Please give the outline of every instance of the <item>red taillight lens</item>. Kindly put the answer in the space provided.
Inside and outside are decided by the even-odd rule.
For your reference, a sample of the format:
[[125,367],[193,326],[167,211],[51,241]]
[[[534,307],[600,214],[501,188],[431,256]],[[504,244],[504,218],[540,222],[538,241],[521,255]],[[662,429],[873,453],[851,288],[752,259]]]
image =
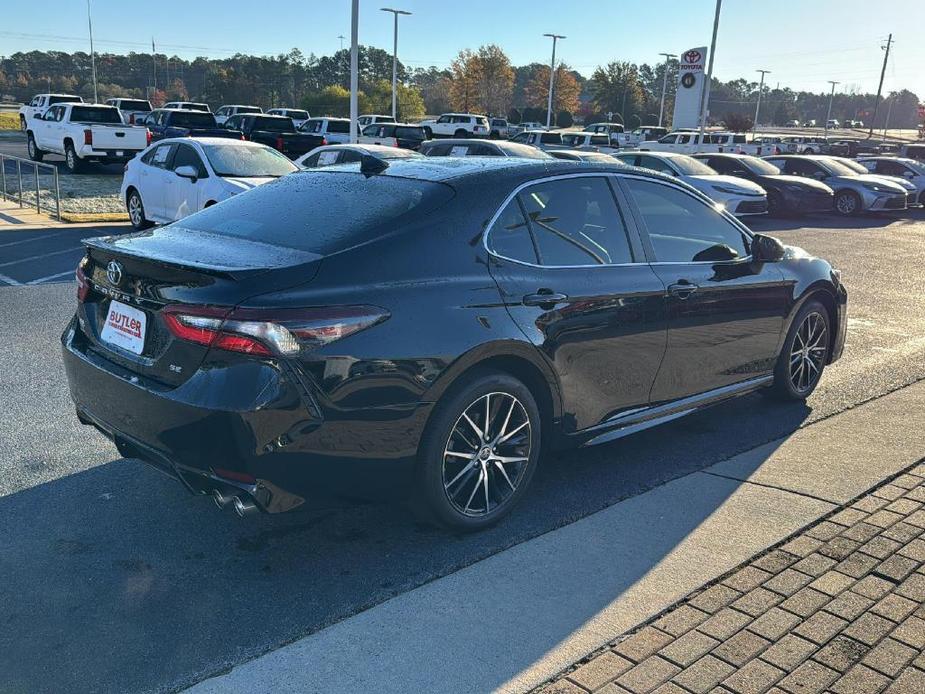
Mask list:
[[321,146],[325,146],[329,144],[326,138],[326,137],[323,136],[321,142]]
[[152,134],[150,130],[146,130],[146,145],[150,145],[152,141]]
[[246,309],[231,310],[226,307],[203,307],[172,305],[163,310],[164,319],[171,332],[180,339],[210,347],[236,352],[261,356],[296,356],[303,350],[322,346],[353,334],[387,319],[389,314],[381,308],[369,306],[342,306],[307,309],[282,309],[278,310]]
[[88,129],[84,129],[84,144],[87,145],[92,146],[93,142],[93,135],[92,130]]
[[281,152],[284,150],[284,140],[282,136],[278,136],[276,140],[276,149]]
[[86,277],[85,270],[89,263],[89,259],[86,255],[80,262],[76,269],[75,276],[77,284],[77,298],[79,303],[83,303],[90,292],[90,284]]

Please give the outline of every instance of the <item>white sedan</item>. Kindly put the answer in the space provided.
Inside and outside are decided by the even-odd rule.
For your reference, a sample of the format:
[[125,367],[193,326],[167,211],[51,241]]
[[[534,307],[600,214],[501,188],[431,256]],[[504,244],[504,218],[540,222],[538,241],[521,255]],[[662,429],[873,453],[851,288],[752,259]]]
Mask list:
[[126,165],[121,190],[132,225],[137,229],[144,229],[155,223],[170,223],[236,195],[300,169],[286,157],[270,147],[257,143],[219,138],[172,138],[159,141],[143,151]]
[[629,152],[612,155],[618,160],[625,164],[654,170],[677,178],[699,190],[736,216],[767,213],[767,194],[763,188],[748,180],[720,174],[702,162],[687,155],[667,152]]

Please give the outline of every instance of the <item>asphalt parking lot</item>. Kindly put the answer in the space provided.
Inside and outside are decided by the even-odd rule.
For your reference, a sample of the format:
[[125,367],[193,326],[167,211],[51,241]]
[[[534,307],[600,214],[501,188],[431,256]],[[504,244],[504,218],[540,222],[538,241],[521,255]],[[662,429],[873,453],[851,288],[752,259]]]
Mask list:
[[918,210],[894,217],[863,217],[847,222],[823,216],[804,220],[753,220],[752,227],[834,261],[850,291],[848,344],[844,358],[830,369],[807,405],[772,403],[757,394],[612,444],[545,459],[526,502],[496,529],[461,537],[419,525],[399,506],[326,499],[290,515],[242,519],[218,511],[208,499],[189,497],[177,484],[138,462],[120,459],[113,446],[75,419],[60,364],[58,337],[73,309],[74,287],[69,275],[81,254],[78,239],[98,233],[126,232],[128,227],[0,233],[0,328],[8,346],[0,352],[0,389],[7,415],[0,419],[0,557],[0,666],[2,691],[168,691],[178,689],[511,546],[866,401],[925,378],[925,221],[925,212]]

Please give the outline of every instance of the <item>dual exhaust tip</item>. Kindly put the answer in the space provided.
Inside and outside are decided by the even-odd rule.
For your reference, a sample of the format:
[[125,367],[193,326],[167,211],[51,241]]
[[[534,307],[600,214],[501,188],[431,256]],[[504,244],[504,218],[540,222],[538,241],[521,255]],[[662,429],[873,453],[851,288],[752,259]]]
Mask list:
[[242,518],[260,512],[255,503],[251,500],[238,495],[228,494],[219,489],[212,490],[212,498],[217,507],[221,509],[225,508],[228,504],[232,504],[234,510],[237,515]]

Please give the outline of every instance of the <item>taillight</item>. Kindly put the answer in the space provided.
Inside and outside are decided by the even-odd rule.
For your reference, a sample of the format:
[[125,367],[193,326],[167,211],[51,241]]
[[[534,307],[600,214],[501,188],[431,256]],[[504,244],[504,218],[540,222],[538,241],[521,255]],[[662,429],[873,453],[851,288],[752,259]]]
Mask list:
[[326,137],[323,136],[321,142],[321,146],[325,146],[328,145],[328,141],[327,141]]
[[276,139],[276,149],[281,152],[284,150],[284,141],[282,136],[278,136]]
[[175,336],[183,340],[223,350],[261,356],[296,356],[304,349],[320,347],[353,334],[387,319],[390,315],[381,308],[370,306],[341,306],[304,309],[242,309],[232,310],[226,307],[202,307],[182,305],[171,305],[163,309],[163,316],[168,327]]
[[84,144],[87,145],[92,146],[93,142],[93,135],[92,130],[88,129],[84,129]]
[[146,130],[146,145],[150,145],[152,141],[152,133],[150,130]]
[[77,298],[79,303],[83,303],[90,292],[90,285],[85,273],[85,268],[89,265],[90,261],[89,256],[85,256],[81,260],[76,269],[75,276],[77,284]]

